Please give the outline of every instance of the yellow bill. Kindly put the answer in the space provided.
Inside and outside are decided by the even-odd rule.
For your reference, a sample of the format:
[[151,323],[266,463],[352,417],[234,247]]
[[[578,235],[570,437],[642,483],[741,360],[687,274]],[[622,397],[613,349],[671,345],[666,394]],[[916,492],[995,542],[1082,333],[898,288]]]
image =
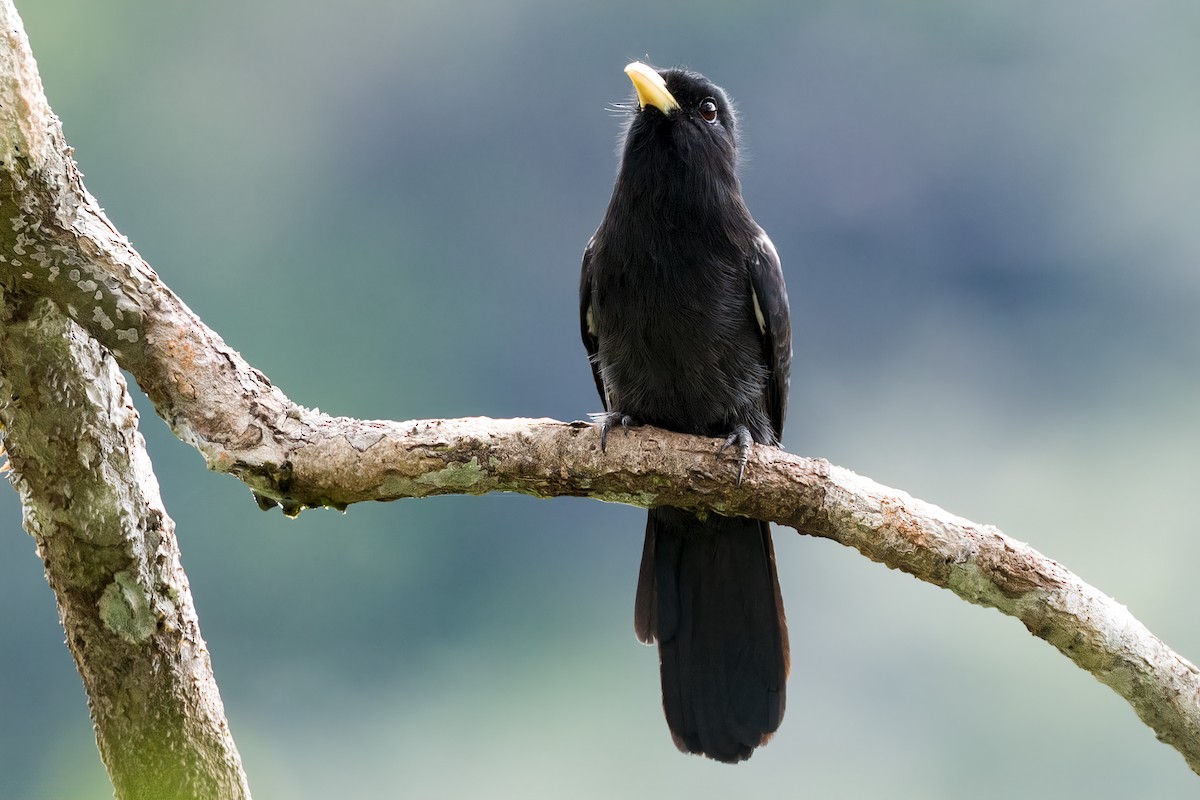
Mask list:
[[636,61],[627,65],[624,70],[631,80],[636,90],[641,108],[648,106],[654,106],[665,114],[680,107],[678,102],[667,89],[665,81],[659,73],[648,65]]

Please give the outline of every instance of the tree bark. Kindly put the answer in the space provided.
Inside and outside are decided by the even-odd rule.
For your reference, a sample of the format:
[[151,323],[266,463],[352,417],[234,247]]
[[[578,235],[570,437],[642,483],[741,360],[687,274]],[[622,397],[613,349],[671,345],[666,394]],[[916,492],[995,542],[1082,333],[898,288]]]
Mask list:
[[234,475],[253,489],[263,508],[279,504],[288,515],[313,507],[438,494],[510,491],[540,496],[576,495],[643,506],[666,505],[770,520],[853,547],[869,558],[1012,616],[1128,701],[1146,724],[1200,773],[1200,671],[1150,633],[1127,609],[1025,544],[823,461],[756,445],[743,485],[734,484],[735,465],[716,456],[718,442],[646,428],[610,437],[608,451],[600,452],[598,434],[588,424],[537,420],[462,419],[391,422],[334,417],[296,405],[201,322],[121,237],[83,187],[57,122],[48,108],[11,0],[0,0],[4,39],[0,46],[0,209],[10,224],[0,227],[0,285],[51,302],[109,351],[118,364],[132,374],[176,435],[199,450],[213,470]]
[[[120,800],[238,800],[251,797],[224,712],[179,555],[172,520],[166,515],[125,382],[111,356],[49,301],[12,288],[6,280],[0,287],[0,419],[14,484],[22,500],[25,527],[34,538],[58,606],[60,619],[87,693],[100,752]],[[83,192],[55,119],[47,106],[20,21],[9,2],[0,5],[0,99],[2,105],[0,207],[5,223],[0,240],[0,262],[19,271],[27,258],[34,262],[53,244],[40,238],[33,216],[40,202],[72,202],[70,191],[52,195],[49,186]]]
[[0,290],[0,414],[15,485],[22,499],[25,527],[34,538],[58,605],[59,615],[88,696],[100,752],[120,800],[232,800],[251,796],[231,737],[179,555],[172,521],[166,514],[125,383],[113,359],[48,301]]

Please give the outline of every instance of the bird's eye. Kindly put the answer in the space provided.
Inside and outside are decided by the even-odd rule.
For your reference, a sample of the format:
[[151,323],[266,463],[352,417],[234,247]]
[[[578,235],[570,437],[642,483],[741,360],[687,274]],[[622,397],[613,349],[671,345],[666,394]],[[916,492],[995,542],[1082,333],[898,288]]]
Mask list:
[[718,115],[718,108],[716,102],[711,98],[706,98],[699,104],[699,112],[701,117],[707,122],[712,123],[716,122]]

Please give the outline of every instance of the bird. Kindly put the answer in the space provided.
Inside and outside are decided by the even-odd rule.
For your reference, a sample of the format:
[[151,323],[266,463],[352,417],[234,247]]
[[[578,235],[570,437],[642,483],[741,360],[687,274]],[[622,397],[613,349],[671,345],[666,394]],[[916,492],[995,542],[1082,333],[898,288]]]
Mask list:
[[[636,60],[625,68],[637,98],[615,107],[627,116],[615,185],[602,221],[585,247],[580,280],[580,329],[604,412],[597,414],[602,449],[615,426],[647,425],[724,440],[716,455],[736,446],[738,483],[746,470],[751,443],[779,446],[787,405],[792,354],[789,306],[780,259],[769,237],[752,217],[742,197],[738,175],[737,119],[727,93],[702,75],[687,68],[658,69]],[[674,743],[682,751],[729,763],[745,761],[776,732],[784,715],[790,645],[769,524],[757,520],[659,506],[649,509],[635,601],[635,634],[645,644],[658,644],[664,714]]]

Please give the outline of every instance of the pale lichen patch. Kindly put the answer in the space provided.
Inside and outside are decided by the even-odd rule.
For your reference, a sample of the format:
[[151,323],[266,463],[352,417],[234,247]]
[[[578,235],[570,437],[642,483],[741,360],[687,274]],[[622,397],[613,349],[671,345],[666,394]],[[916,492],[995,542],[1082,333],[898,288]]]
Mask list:
[[659,503],[659,494],[652,492],[613,492],[600,495],[592,495],[597,499],[603,502],[616,503],[627,505],[632,505],[644,508],[651,508]]
[[92,321],[100,324],[103,329],[107,331],[114,329],[114,324],[103,308],[96,306],[93,311]]
[[101,619],[107,628],[132,644],[142,644],[155,632],[157,621],[146,592],[129,571],[122,571],[114,574],[114,580],[105,588],[98,605]]
[[1133,692],[1137,676],[1135,672],[1126,665],[1119,665],[1106,672],[1098,673],[1097,677],[1104,683],[1123,696],[1129,697]]
[[982,570],[978,564],[969,561],[951,566],[946,586],[963,599],[978,605],[993,607],[1004,611],[1013,609],[1016,605],[1013,599],[1007,596],[996,584],[993,579]]
[[473,456],[467,463],[451,463],[439,470],[421,475],[414,479],[416,483],[443,489],[453,489],[464,490],[478,485],[487,473],[480,465],[477,457]]
[[366,428],[357,427],[345,434],[345,438],[350,446],[360,453],[364,452],[376,444],[384,438],[384,433],[379,430],[373,430]]

